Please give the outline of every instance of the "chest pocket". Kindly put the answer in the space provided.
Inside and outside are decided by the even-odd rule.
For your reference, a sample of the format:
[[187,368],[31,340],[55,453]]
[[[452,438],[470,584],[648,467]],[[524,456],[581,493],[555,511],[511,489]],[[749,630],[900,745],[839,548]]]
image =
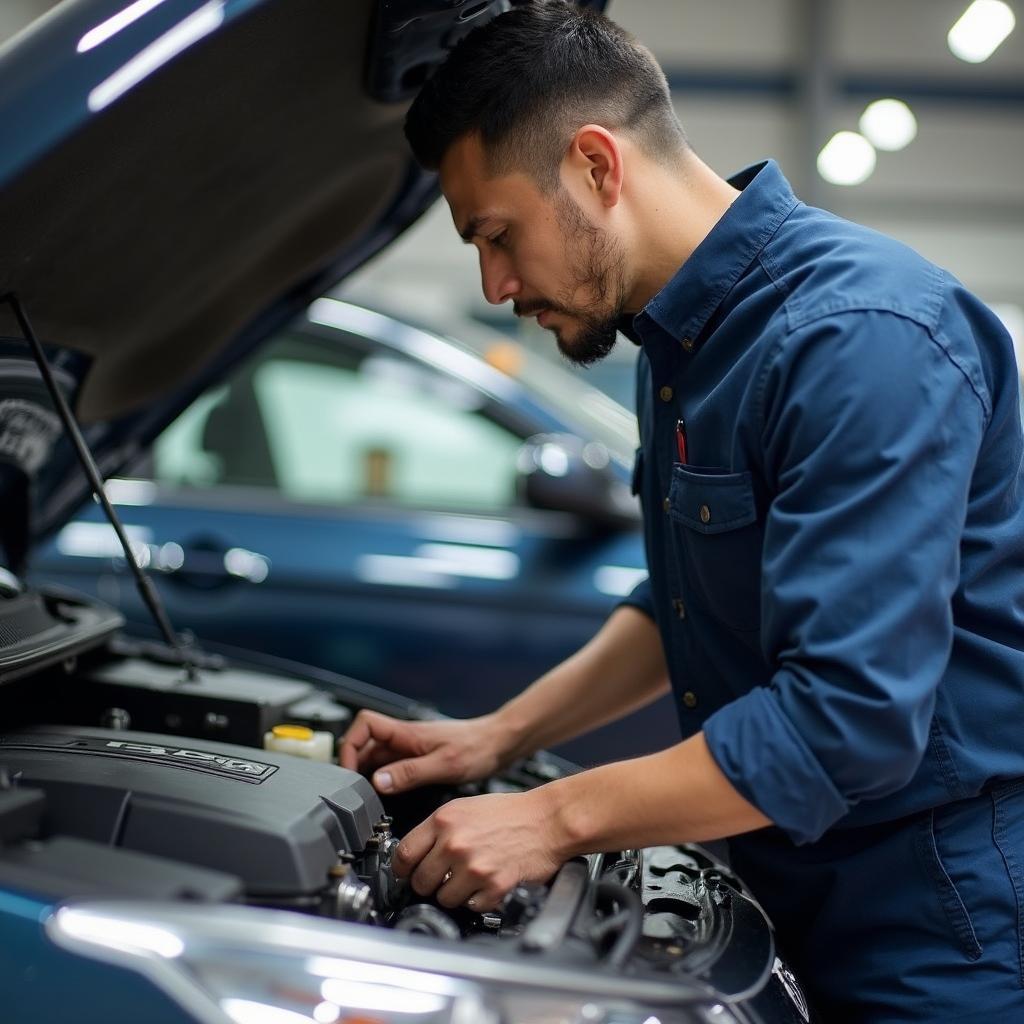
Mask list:
[[668,511],[673,524],[674,540],[683,579],[687,584],[689,602],[736,631],[753,631],[760,627],[760,590],[763,535],[758,521],[750,472],[732,473],[714,469],[700,469],[675,465],[672,472]]

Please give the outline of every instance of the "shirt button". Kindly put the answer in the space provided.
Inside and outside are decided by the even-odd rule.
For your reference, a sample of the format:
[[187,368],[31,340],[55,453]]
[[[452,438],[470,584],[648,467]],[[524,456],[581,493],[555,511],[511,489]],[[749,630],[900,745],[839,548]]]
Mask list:
[[683,703],[688,709],[692,709],[696,707],[698,703],[697,696],[691,691],[686,691],[683,695]]
[[662,507],[663,505],[663,510],[667,513],[670,509],[670,499],[666,496],[663,500]]
[[686,612],[684,602],[679,598],[674,598],[672,604],[678,620],[685,620],[686,616]]
[[693,351],[695,344],[692,338],[687,337],[682,339],[680,343],[682,348],[688,353]]
[[673,397],[673,389],[669,386],[663,386],[658,393],[662,401],[667,402],[671,401]]
[[711,513],[708,505],[702,504],[699,509],[699,516],[703,524],[708,524],[711,518]]

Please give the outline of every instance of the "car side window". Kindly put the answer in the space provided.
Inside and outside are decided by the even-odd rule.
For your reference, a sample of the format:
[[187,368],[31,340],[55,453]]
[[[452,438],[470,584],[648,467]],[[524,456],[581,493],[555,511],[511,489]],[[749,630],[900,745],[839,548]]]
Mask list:
[[522,439],[484,414],[485,398],[471,386],[388,350],[375,350],[343,335],[336,341],[289,334],[274,341],[225,385],[204,394],[161,435],[153,450],[153,478],[166,485],[191,488],[238,487],[270,489],[289,501],[326,504],[389,503],[405,506],[486,511],[500,510],[515,502],[515,458]]

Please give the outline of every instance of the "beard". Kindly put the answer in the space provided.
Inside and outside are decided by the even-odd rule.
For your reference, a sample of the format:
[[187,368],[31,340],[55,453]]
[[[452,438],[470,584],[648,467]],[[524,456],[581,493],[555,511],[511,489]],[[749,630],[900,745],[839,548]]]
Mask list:
[[[624,254],[621,243],[591,223],[569,194],[563,190],[556,195],[554,202],[555,214],[566,245],[566,265],[573,282],[562,301],[542,300],[514,306],[517,315],[525,315],[545,309],[568,316],[577,323],[571,334],[563,328],[554,327],[559,352],[571,363],[583,367],[591,365],[606,357],[614,347],[617,335],[617,323],[623,314],[626,298],[624,276]],[[581,292],[592,296],[583,306],[574,303],[574,297]]]

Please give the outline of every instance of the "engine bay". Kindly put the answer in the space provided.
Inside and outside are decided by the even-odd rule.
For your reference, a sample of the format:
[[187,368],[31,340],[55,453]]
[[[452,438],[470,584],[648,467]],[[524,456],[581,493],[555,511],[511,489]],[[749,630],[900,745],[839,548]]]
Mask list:
[[[771,927],[759,906],[726,866],[695,845],[614,851],[569,861],[547,885],[521,884],[492,913],[448,908],[418,895],[392,872],[391,857],[401,837],[449,799],[489,792],[514,792],[544,783],[575,768],[548,754],[537,754],[484,781],[456,787],[427,787],[383,800],[361,774],[263,745],[279,726],[331,734],[331,752],[361,707],[410,718],[431,716],[432,711],[343,678],[304,678],[197,655],[198,671],[190,675],[163,646],[126,639],[116,631],[86,647],[69,636],[69,657],[56,656],[0,685],[0,888],[32,893],[57,903],[86,898],[123,898],[272,908],[492,950],[500,956],[699,983],[715,993],[777,992],[765,983],[777,965]],[[70,594],[45,596],[50,613],[68,623],[85,614]]]

